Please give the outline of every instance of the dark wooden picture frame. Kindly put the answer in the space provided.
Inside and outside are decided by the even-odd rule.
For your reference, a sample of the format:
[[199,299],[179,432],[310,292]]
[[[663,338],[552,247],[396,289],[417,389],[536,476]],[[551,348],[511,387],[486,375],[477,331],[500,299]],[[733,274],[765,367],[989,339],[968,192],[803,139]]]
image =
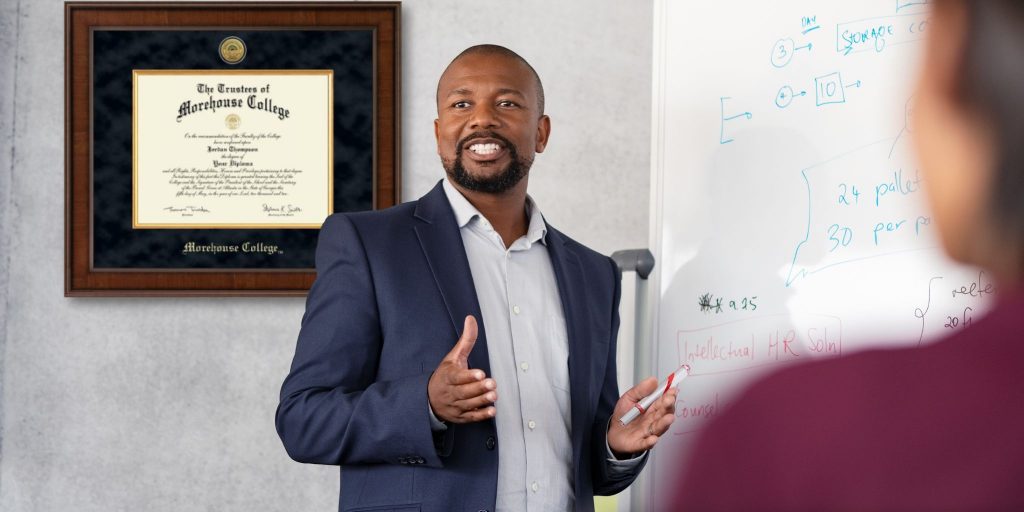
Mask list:
[[[302,296],[315,280],[314,257],[317,229],[250,229],[132,230],[131,207],[132,112],[125,113],[125,100],[130,107],[131,68],[168,69],[239,69],[198,52],[208,52],[210,43],[240,33],[252,41],[244,64],[250,69],[334,68],[333,121],[333,212],[385,208],[399,203],[400,2],[173,2],[65,3],[65,296]],[[193,239],[215,243],[263,243],[264,238],[283,248],[276,253],[198,255],[185,259],[181,241]],[[129,99],[122,99],[127,83]]]

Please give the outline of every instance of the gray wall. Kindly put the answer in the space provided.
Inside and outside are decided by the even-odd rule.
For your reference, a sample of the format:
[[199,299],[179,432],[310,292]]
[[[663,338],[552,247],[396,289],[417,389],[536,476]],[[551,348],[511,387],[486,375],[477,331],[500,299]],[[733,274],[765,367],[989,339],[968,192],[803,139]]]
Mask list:
[[[0,378],[0,511],[211,510],[335,510],[337,497],[338,469],[299,464],[288,459],[272,427],[279,386],[288,368],[303,308],[302,299],[68,299],[63,297],[63,7],[60,1],[1,0],[0,7]],[[646,245],[647,234],[652,11],[648,2],[527,0],[518,2],[414,0],[403,6],[403,187],[405,201],[423,195],[443,174],[436,158],[432,132],[435,81],[451,57],[468,45],[487,41],[510,46],[532,62],[545,82],[553,132],[548,151],[538,158],[531,176],[531,190],[551,223],[601,252]]]

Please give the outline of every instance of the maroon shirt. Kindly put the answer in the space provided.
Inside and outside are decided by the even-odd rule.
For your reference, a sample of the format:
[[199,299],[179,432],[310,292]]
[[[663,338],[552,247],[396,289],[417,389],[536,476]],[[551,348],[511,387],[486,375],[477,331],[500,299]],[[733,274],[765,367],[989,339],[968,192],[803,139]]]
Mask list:
[[1000,302],[984,319],[974,321],[973,326],[924,348],[871,351],[785,369],[753,386],[703,433],[684,472],[685,476],[671,509],[687,510],[1024,510],[1024,296],[1018,295]]

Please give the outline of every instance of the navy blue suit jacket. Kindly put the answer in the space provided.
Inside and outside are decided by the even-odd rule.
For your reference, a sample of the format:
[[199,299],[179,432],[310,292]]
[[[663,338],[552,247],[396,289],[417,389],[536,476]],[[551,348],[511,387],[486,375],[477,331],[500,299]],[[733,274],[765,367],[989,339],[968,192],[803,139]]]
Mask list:
[[[466,314],[482,318],[459,228],[440,183],[422,199],[381,211],[331,215],[322,227],[316,255],[317,279],[310,291],[291,369],[283,384],[276,419],[277,430],[290,457],[300,462],[341,465],[340,511],[466,511],[495,510],[499,447],[494,420],[451,426],[442,434],[434,434],[430,427],[427,392],[427,380],[460,336]],[[548,227],[548,245],[567,323],[576,511],[592,511],[594,494],[613,494],[629,486],[636,474],[616,479],[606,474],[606,426],[618,397],[615,357],[621,275],[612,261]],[[468,364],[490,374],[486,333],[481,320],[478,338]]]

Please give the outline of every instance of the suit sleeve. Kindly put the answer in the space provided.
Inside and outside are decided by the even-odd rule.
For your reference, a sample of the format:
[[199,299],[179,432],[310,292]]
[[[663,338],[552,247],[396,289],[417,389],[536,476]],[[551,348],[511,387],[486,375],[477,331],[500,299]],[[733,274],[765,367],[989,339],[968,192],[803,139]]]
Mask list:
[[328,218],[321,229],[316,254],[317,278],[309,293],[291,368],[282,386],[276,417],[276,428],[289,456],[299,462],[340,465],[386,463],[417,464],[441,468],[428,418],[427,385],[430,371],[392,380],[377,380],[376,373],[384,341],[370,267],[360,236],[350,219],[340,213]]
[[646,453],[639,458],[628,461],[614,461],[608,459],[607,431],[610,419],[619,398],[616,361],[618,331],[620,322],[619,309],[621,294],[621,273],[613,260],[609,259],[614,288],[611,312],[611,324],[609,346],[605,374],[597,412],[592,429],[592,445],[591,450],[594,487],[595,495],[611,495],[619,493],[631,484],[640,473],[647,461]]

